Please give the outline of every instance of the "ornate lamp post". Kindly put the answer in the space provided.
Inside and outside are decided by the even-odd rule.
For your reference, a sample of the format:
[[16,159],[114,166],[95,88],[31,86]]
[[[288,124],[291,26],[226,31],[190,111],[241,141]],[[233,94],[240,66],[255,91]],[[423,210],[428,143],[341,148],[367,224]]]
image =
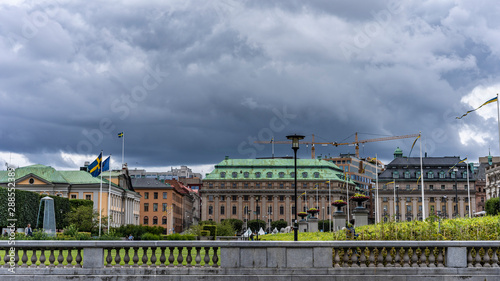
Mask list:
[[294,152],[294,181],[295,183],[294,188],[294,192],[295,196],[294,199],[295,203],[295,207],[294,230],[294,241],[298,241],[298,224],[297,215],[298,211],[297,200],[297,151],[299,148],[299,140],[305,139],[303,135],[299,135],[295,134],[293,135],[288,135],[287,138],[288,139],[292,141],[292,148]]

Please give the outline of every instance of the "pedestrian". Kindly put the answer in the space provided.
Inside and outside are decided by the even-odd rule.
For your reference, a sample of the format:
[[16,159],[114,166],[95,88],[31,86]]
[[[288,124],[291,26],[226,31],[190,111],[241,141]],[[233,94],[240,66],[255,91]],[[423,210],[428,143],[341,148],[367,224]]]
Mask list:
[[28,236],[32,236],[32,231],[31,224],[28,224],[26,228],[25,229],[25,235]]
[[134,239],[135,238],[131,235],[133,234],[129,234],[128,240],[130,240],[130,241]]
[[250,236],[252,242],[254,240],[254,236],[253,231]]

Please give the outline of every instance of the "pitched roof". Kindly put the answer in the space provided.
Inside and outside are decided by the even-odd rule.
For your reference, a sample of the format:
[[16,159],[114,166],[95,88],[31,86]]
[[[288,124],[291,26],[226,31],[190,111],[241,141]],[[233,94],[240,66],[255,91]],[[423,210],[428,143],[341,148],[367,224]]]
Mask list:
[[168,183],[164,183],[156,179],[152,178],[132,178],[131,181],[132,185],[134,189],[170,189],[173,187]]

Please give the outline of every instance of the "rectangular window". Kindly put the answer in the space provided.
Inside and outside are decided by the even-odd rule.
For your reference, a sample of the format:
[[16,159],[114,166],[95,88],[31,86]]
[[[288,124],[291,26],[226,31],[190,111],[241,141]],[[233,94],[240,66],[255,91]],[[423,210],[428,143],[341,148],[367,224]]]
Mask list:
[[237,214],[237,207],[236,206],[232,206],[232,214],[235,215]]
[[284,207],[282,204],[280,207],[280,215],[284,215]]
[[411,202],[411,198],[409,197],[407,197],[406,200],[406,202]]
[[273,200],[273,196],[272,195],[268,195],[267,198],[268,201],[272,201]]
[[410,185],[406,185],[406,190],[410,190]]
[[249,196],[248,195],[244,195],[244,201],[248,201],[249,200]]
[[429,189],[432,190],[433,190],[433,185],[429,185]]
[[221,203],[222,202],[225,201],[225,195],[221,195],[220,198]]
[[237,201],[237,196],[235,195],[232,196],[232,201]]
[[85,194],[85,199],[88,200],[92,200],[92,195],[88,194],[86,196]]
[[208,201],[213,201],[213,195],[209,195],[208,197]]
[[162,212],[166,212],[167,210],[167,203],[162,203]]
[[167,192],[163,192],[163,199],[167,199]]
[[383,202],[388,202],[388,198],[387,197],[383,197]]
[[154,192],[154,199],[158,199],[158,192]]
[[435,202],[435,201],[434,197],[430,197],[430,202]]
[[149,210],[149,203],[144,203],[144,212],[148,212]]
[[144,199],[149,199],[149,192],[145,192],[144,197]]
[[260,183],[256,183],[256,188],[259,189],[260,189]]
[[244,183],[244,188],[248,188],[249,187],[248,183]]
[[445,185],[441,185],[441,190],[445,190]]
[[279,201],[283,202],[284,200],[284,196],[282,195],[279,196]]
[[72,194],[71,197],[71,199],[76,199],[77,198],[76,194]]
[[153,203],[153,211],[156,212],[158,211],[158,203]]

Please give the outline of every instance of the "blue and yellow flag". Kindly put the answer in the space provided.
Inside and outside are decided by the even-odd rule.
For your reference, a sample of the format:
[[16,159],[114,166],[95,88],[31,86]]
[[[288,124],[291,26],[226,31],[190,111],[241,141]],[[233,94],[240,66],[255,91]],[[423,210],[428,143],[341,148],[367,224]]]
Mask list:
[[483,106],[491,103],[496,102],[498,101],[498,97],[499,96],[495,97],[487,101],[477,108],[472,110],[467,111],[466,113],[459,117],[456,117],[456,119],[461,119],[470,113],[479,109]]
[[118,137],[121,138],[125,135],[123,134],[125,133],[121,132],[119,134],[118,132]]
[[420,134],[414,141],[411,147],[408,157],[409,158],[414,147],[417,141],[421,136]]
[[87,170],[93,177],[97,177],[101,172],[102,153],[103,152],[101,152],[95,161],[94,161],[88,166]]
[[458,165],[458,164],[463,163],[467,161],[467,157],[465,158],[462,160],[461,160],[453,166],[447,171],[447,173]]

